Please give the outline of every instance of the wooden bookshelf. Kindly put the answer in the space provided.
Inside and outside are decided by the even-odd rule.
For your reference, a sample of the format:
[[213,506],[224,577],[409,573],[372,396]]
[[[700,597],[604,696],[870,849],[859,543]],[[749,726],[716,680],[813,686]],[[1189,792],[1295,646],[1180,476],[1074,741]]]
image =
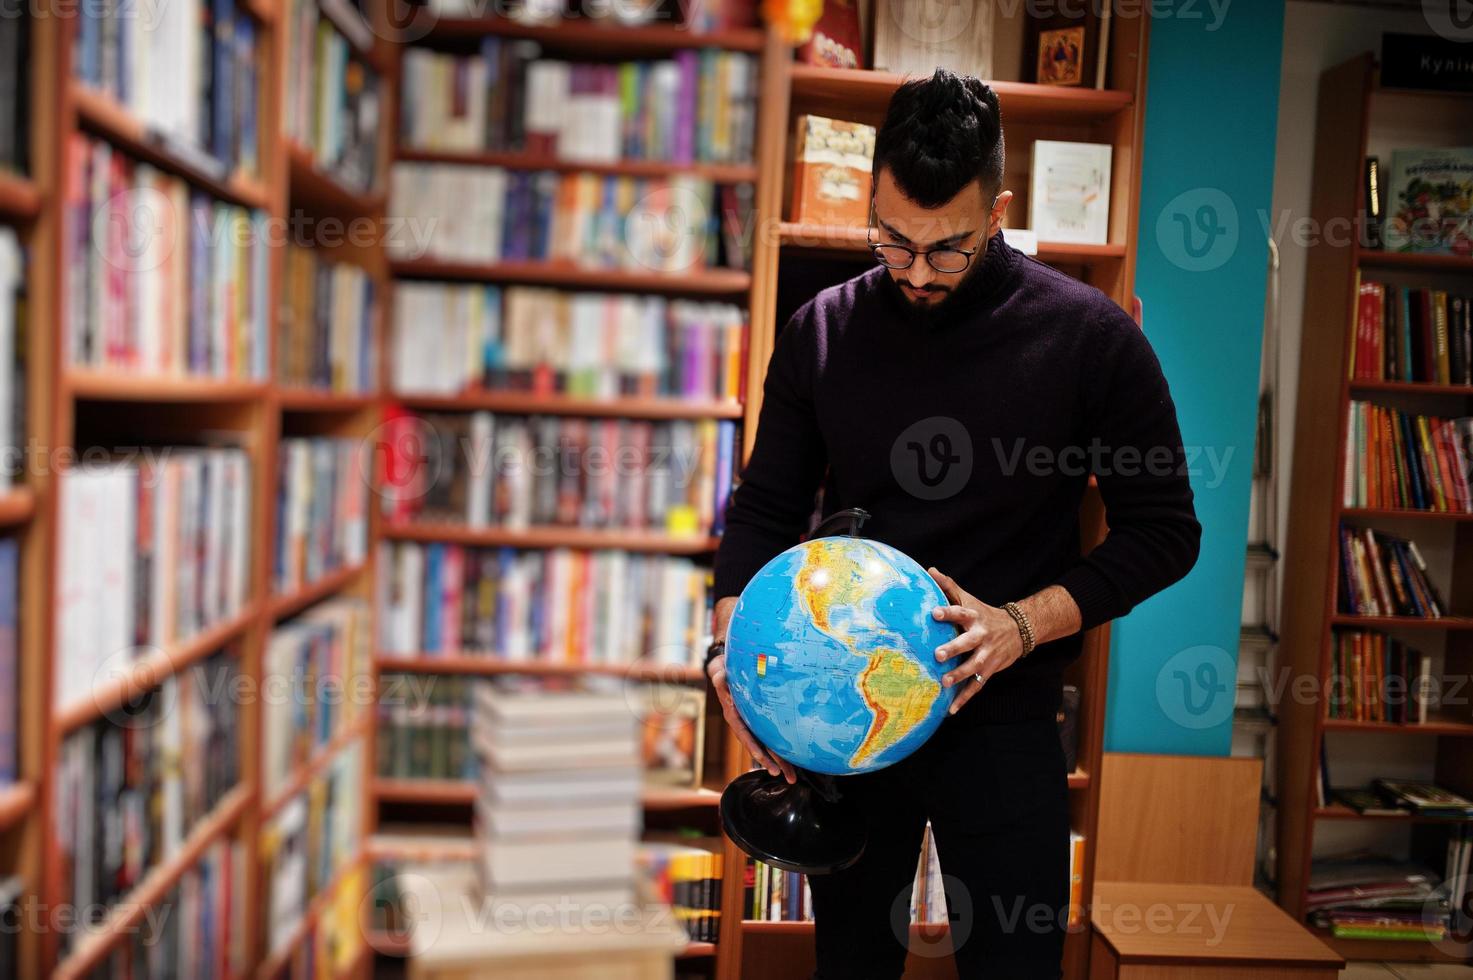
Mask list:
[[[1289,676],[1313,678],[1316,692],[1330,691],[1334,632],[1340,628],[1385,631],[1432,655],[1434,677],[1465,675],[1473,661],[1473,514],[1345,506],[1343,492],[1350,401],[1359,400],[1394,406],[1412,397],[1434,399],[1459,415],[1473,387],[1350,378],[1359,277],[1425,286],[1424,276],[1473,275],[1473,261],[1465,257],[1400,254],[1322,242],[1309,248],[1302,347],[1316,356],[1301,359],[1285,566],[1281,650]],[[1466,739],[1473,737],[1473,714],[1466,706],[1446,705],[1423,725],[1329,718],[1327,699],[1286,696],[1279,707],[1277,849],[1278,902],[1303,921],[1318,834],[1349,821],[1363,822],[1368,831],[1406,822],[1412,857],[1430,855],[1438,849],[1438,821],[1426,818],[1366,816],[1332,801],[1318,802],[1319,762],[1326,743],[1331,786],[1351,755],[1375,738],[1377,750],[1428,752],[1432,780],[1458,793],[1473,793],[1473,769],[1467,764]],[[1404,123],[1414,115],[1423,128],[1447,110],[1446,127],[1454,133],[1467,123],[1469,103],[1433,93],[1390,93],[1377,87],[1375,62],[1368,53],[1327,70],[1320,75],[1312,199],[1312,218],[1319,228],[1365,213],[1362,165],[1367,155],[1386,156],[1394,146],[1422,145]],[[1340,565],[1338,528],[1343,520],[1355,526],[1394,531],[1421,543],[1440,542],[1449,546],[1449,561],[1430,570],[1451,609],[1441,618],[1348,615],[1339,612]],[[1345,958],[1469,962],[1468,950],[1453,944],[1338,939],[1317,928],[1315,933]],[[1409,846],[1387,841],[1385,847],[1393,855]]]
[[0,789],[0,833],[6,832],[25,820],[30,810],[35,804],[37,796],[36,784],[28,781],[19,781]]
[[522,170],[551,171],[562,173],[589,173],[610,176],[650,178],[684,175],[701,178],[717,183],[734,183],[755,182],[758,176],[755,166],[744,164],[728,164],[697,162],[683,163],[652,160],[587,161],[523,152],[461,151],[402,147],[397,152],[397,159],[407,162],[443,163]]
[[397,394],[389,397],[407,408],[424,411],[464,410],[471,409],[510,414],[542,414],[649,419],[739,419],[744,411],[740,402],[692,400],[670,396],[642,398],[630,397],[602,398],[577,397],[557,394],[543,395],[528,393],[479,389],[455,395]]
[[617,664],[501,659],[491,656],[429,654],[413,655],[380,654],[377,659],[379,672],[416,673],[473,676],[494,676],[502,674],[519,674],[557,676],[601,675],[623,677],[629,680],[702,683],[705,675],[698,666],[641,662]]
[[572,289],[623,291],[733,297],[746,293],[751,281],[748,273],[730,269],[700,268],[677,273],[580,265],[566,260],[528,261],[509,261],[481,264],[425,259],[401,259],[392,261],[392,271],[396,277],[498,283],[518,283],[562,287]]
[[461,37],[495,36],[535,40],[550,51],[571,52],[586,57],[633,57],[664,54],[687,48],[718,48],[734,51],[758,52],[762,50],[765,39],[763,30],[755,28],[740,28],[718,31],[692,31],[675,24],[627,26],[599,22],[590,18],[573,18],[538,24],[528,24],[498,16],[466,18],[437,18],[431,26],[426,37],[433,40]]
[[385,524],[381,535],[386,539],[431,542],[442,542],[481,547],[513,547],[533,549],[566,547],[583,549],[610,548],[631,551],[687,555],[713,553],[719,542],[718,538],[695,535],[677,535],[645,530],[592,529],[571,527],[535,526],[522,529],[498,527],[477,528],[454,524],[421,521]]
[[0,171],[0,219],[12,221],[29,221],[38,215],[42,206],[41,192],[35,182],[25,177],[6,172]]

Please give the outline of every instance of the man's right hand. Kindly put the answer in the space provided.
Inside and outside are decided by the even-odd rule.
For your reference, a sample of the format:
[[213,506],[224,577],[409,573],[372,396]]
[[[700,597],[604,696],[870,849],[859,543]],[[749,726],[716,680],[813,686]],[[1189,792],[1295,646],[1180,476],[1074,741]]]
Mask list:
[[769,751],[755,737],[744,723],[733,702],[726,676],[726,655],[722,654],[712,659],[708,668],[708,675],[722,705],[724,718],[736,738],[769,773],[775,776],[781,774],[790,784],[796,782],[796,774],[792,765]]

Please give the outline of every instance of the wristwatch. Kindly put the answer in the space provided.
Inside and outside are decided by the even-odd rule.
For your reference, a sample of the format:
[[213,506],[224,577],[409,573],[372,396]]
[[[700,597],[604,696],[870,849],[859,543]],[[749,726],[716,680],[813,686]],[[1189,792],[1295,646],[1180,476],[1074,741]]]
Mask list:
[[703,664],[703,671],[709,679],[709,667],[711,663],[715,658],[724,654],[726,646],[724,640],[715,640],[708,646]]

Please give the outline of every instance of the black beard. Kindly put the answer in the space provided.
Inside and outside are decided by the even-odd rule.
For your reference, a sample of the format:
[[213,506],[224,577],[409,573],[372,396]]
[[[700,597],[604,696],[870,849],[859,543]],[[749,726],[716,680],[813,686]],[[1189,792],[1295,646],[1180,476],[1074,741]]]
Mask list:
[[[975,259],[942,299],[932,304],[918,304],[908,297],[894,278],[888,271],[881,277],[885,284],[885,288],[906,321],[919,328],[932,329],[952,323],[970,311],[980,291],[983,280],[980,274],[987,255],[985,248]],[[917,256],[915,261],[927,261],[921,256]]]

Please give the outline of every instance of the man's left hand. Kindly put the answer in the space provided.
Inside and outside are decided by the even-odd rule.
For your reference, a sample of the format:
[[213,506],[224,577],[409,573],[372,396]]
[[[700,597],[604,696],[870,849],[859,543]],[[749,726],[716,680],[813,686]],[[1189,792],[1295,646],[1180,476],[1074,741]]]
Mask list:
[[975,695],[992,675],[1009,666],[1023,655],[1023,640],[1016,621],[1003,609],[987,605],[961,588],[951,577],[932,567],[927,570],[951,603],[932,610],[935,619],[956,624],[964,632],[936,649],[935,654],[939,662],[965,656],[958,666],[944,675],[943,685],[960,687],[949,710],[954,714]]

